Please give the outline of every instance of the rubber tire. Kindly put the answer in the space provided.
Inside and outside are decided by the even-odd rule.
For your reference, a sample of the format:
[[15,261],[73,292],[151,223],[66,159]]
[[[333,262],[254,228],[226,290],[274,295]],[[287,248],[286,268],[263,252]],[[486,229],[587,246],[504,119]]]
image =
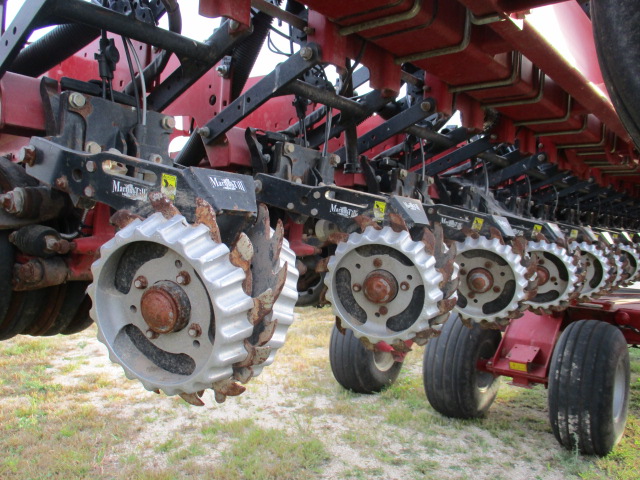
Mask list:
[[[480,358],[488,360],[493,357],[501,341],[501,331],[481,328],[477,323],[471,328],[466,327],[457,314],[453,314],[444,325],[441,334],[428,342],[425,349],[423,363],[423,379],[426,396],[432,407],[440,413],[448,417],[462,419],[480,418],[484,416],[495,399],[499,388],[499,378],[485,372],[478,371],[476,365]],[[479,381],[486,383],[481,387],[477,386]]]
[[331,367],[334,377],[341,386],[356,393],[367,394],[378,393],[395,382],[402,367],[402,362],[394,362],[389,368],[381,370],[375,362],[374,353],[363,346],[359,339],[355,337],[351,330],[347,330],[343,336],[334,324],[331,336],[329,354]]
[[304,306],[316,306],[319,304],[322,291],[325,287],[324,280],[325,272],[317,274],[317,278],[315,282],[306,289],[302,290],[298,290],[298,299],[295,305],[301,307]]
[[[554,435],[560,444],[570,450],[579,450],[582,454],[603,456],[608,454],[622,437],[626,422],[629,399],[630,365],[627,344],[623,335],[617,327],[597,320],[580,320],[569,325],[560,336],[553,353],[550,367],[548,397],[549,418]],[[619,410],[614,420],[614,400],[618,400]],[[616,377],[618,377],[618,391],[615,393]]]

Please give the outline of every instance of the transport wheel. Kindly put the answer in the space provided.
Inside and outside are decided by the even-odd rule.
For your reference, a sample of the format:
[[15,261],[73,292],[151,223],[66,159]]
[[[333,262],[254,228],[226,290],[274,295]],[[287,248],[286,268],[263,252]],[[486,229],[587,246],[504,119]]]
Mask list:
[[375,352],[367,350],[351,330],[346,330],[343,335],[334,324],[331,336],[329,354],[331,367],[334,377],[341,386],[356,393],[370,394],[379,392],[394,383],[397,378],[402,367],[402,362],[396,362],[390,352]]
[[484,416],[496,397],[499,386],[499,378],[489,373],[477,370],[477,360],[490,360],[498,348],[501,338],[500,330],[484,329],[474,323],[471,328],[465,326],[458,315],[451,318],[444,326],[441,335],[430,340],[425,349],[423,364],[423,378],[426,395],[432,407],[445,416],[463,419],[478,418]]
[[296,306],[315,306],[319,304],[320,298],[322,291],[325,287],[324,279],[325,277],[325,272],[319,273],[315,271],[316,264],[320,260],[320,256],[314,257],[305,257],[303,261],[308,269],[305,274],[299,276],[297,285],[298,295]]
[[570,450],[578,449],[583,454],[604,456],[609,453],[621,438],[626,424],[629,396],[630,368],[627,344],[619,329],[609,324],[595,320],[582,320],[570,324],[560,337],[553,354],[550,368],[548,401],[550,422],[555,436],[561,445]]

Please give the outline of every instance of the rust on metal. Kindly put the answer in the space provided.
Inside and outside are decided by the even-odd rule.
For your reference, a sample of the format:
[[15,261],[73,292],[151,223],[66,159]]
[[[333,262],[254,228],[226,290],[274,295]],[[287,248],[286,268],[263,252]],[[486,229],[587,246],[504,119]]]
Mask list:
[[527,243],[528,243],[524,237],[520,236],[513,238],[512,245],[512,251],[517,254],[523,257],[525,256],[526,249],[527,247]]
[[394,275],[387,271],[378,269],[369,273],[365,279],[362,290],[367,299],[373,303],[378,304],[384,304],[390,302],[397,296],[398,290],[398,284]]
[[191,277],[188,271],[182,270],[184,271],[180,271],[176,277],[176,283],[180,285],[189,285],[191,281]]
[[124,228],[137,219],[142,220],[144,219],[141,216],[124,209],[122,209],[115,212],[110,218],[110,223],[115,226],[120,230]]
[[203,406],[205,405],[198,394],[194,393],[179,393],[180,397],[185,401],[190,404],[194,406]]
[[505,242],[503,237],[500,231],[496,228],[490,225],[489,230],[489,237],[492,239],[496,239],[502,244],[500,245],[505,245]]
[[173,282],[167,281],[162,281],[156,283],[144,292],[140,302],[140,309],[142,316],[149,327],[154,332],[160,334],[165,334],[179,331],[187,325],[191,314],[191,307],[188,296],[180,286]]
[[328,236],[327,241],[328,243],[333,244],[343,243],[348,241],[349,235],[349,234],[341,232],[333,232]]
[[484,293],[490,290],[494,283],[494,279],[492,275],[489,270],[479,267],[471,270],[466,277],[466,281],[469,288],[476,293]]
[[68,187],[68,178],[64,175],[55,180],[54,184],[56,188],[65,191],[67,191]]
[[196,202],[195,225],[203,224],[209,229],[212,240],[217,243],[222,243],[220,231],[216,218],[216,214],[213,208],[207,201],[202,198],[196,198]]
[[342,325],[340,318],[336,316],[335,319],[335,324],[338,331],[343,335],[347,334],[346,333],[346,330]]
[[321,273],[328,272],[328,264],[330,260],[330,257],[324,257],[317,262],[315,268],[315,272],[317,273]]
[[407,231],[409,230],[407,226],[405,221],[402,216],[396,213],[389,213],[389,224],[394,232],[399,233],[403,231]]
[[273,319],[271,320],[263,320],[263,329],[258,336],[256,344],[258,346],[263,346],[270,341],[273,336],[278,325],[278,319]]
[[216,402],[220,403],[224,402],[227,396],[237,396],[245,392],[247,388],[237,383],[230,378],[213,383],[212,387],[215,393]]
[[166,219],[171,219],[176,215],[180,215],[179,211],[173,204],[169,198],[163,194],[159,192],[153,192],[149,194],[149,200],[152,206],[156,212],[160,212]]
[[453,297],[454,298],[444,298],[437,303],[440,315],[441,314],[442,314],[450,312],[455,306],[457,302],[457,298]]
[[254,374],[253,368],[249,366],[250,367],[234,367],[234,373],[233,378],[239,381],[244,384],[251,380]]
[[134,287],[138,289],[145,289],[148,285],[148,281],[146,277],[141,275],[137,277],[136,277],[134,281]]
[[248,236],[242,232],[238,236],[231,249],[229,257],[230,262],[235,266],[241,268],[245,274],[245,278],[243,282],[243,291],[248,295],[252,295],[252,281],[251,262],[253,258],[254,252],[253,246]]
[[426,226],[423,230],[423,234],[422,241],[424,243],[426,252],[433,256],[435,253],[436,243],[436,239],[433,233]]
[[368,227],[372,227],[376,230],[381,230],[382,228],[374,219],[368,216],[364,215],[358,215],[353,219],[357,225],[358,225],[362,232]]

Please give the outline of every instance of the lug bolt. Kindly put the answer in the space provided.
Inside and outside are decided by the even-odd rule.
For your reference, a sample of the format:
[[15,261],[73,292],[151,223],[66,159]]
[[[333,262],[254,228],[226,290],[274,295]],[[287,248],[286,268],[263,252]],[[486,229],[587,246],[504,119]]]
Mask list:
[[488,269],[493,267],[493,266],[492,262],[485,262],[484,266]]
[[497,293],[501,291],[500,287],[496,286],[494,286],[493,289],[494,292]]
[[401,282],[400,286],[401,290],[405,291],[409,289],[410,286],[409,286],[408,282]]
[[385,306],[381,306],[378,311],[382,315],[386,315],[388,312],[388,308]]
[[374,267],[379,268],[382,266],[382,260],[379,258],[375,258],[373,262]]
[[360,292],[362,288],[362,286],[361,285],[356,283],[357,284],[353,284],[352,289],[356,292]]
[[180,285],[188,285],[190,282],[190,275],[188,272],[184,271],[180,271],[178,274],[176,278],[176,282]]
[[555,282],[557,281],[557,278],[556,277],[552,277],[551,276],[550,281]]
[[294,145],[290,143],[286,143],[284,149],[286,153],[293,153],[295,149],[295,147]]
[[145,335],[149,340],[154,339],[158,337],[158,334],[150,329],[146,331]]
[[470,291],[470,293],[469,291],[467,295],[469,298],[473,298],[475,297],[475,293]]
[[148,282],[145,276],[138,276],[134,281],[134,286],[138,289],[143,289],[147,287],[148,286]]
[[195,323],[191,325],[190,324],[188,331],[188,335],[195,338],[195,337],[199,337],[202,333],[202,329],[199,324]]
[[462,268],[462,269],[459,270],[459,274],[461,275],[465,275],[467,274],[467,270]]

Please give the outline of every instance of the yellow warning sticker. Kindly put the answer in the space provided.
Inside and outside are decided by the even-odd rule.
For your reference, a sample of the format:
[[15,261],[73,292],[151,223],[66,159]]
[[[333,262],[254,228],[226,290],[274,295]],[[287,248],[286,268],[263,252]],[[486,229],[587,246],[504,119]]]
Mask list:
[[617,233],[613,233],[615,234],[612,234],[613,238],[617,238],[615,239],[619,238],[619,235]]
[[473,230],[480,231],[481,230],[484,222],[484,219],[477,217],[475,217],[473,221],[471,229],[472,228]]
[[540,233],[541,232],[543,227],[539,224],[535,224],[533,228],[533,232],[538,233]]
[[174,200],[176,195],[177,187],[177,178],[178,177],[164,173],[162,174],[161,193],[166,195],[169,199]]
[[527,372],[527,364],[523,363],[511,362],[509,362],[509,368],[516,371]]
[[570,238],[577,239],[579,233],[577,229],[572,229],[570,232]]
[[386,209],[386,203],[382,201],[375,201],[374,204],[374,218],[376,221],[380,221],[384,219],[384,217]]

